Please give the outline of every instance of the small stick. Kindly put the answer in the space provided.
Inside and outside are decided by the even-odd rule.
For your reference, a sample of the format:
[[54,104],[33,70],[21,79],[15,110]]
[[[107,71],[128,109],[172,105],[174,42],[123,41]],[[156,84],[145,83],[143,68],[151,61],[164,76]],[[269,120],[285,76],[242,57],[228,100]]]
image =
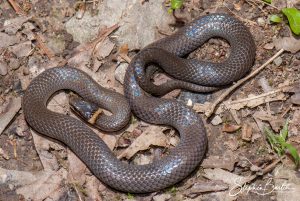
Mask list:
[[22,10],[20,6],[17,2],[14,1],[16,0],[8,0],[8,1],[13,8],[17,14],[25,16],[26,15],[25,11]]
[[262,65],[256,69],[250,74],[237,82],[225,91],[223,94],[218,97],[216,101],[212,103],[210,107],[205,113],[206,116],[209,117],[212,115],[215,110],[216,106],[224,99],[233,91],[239,87],[241,85],[248,80],[252,78],[256,75],[269,64],[276,58],[284,52],[284,49],[280,49],[277,53]]

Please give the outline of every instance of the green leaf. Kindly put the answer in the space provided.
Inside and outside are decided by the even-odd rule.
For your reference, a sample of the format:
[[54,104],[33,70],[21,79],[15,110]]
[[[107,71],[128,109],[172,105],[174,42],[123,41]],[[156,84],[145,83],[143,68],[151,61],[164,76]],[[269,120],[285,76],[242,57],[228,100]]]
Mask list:
[[281,10],[283,11],[282,12],[287,16],[289,23],[289,25],[294,34],[299,35],[300,35],[300,11],[295,8],[285,8]]
[[272,0],[262,0],[265,2],[271,4],[272,2]]
[[280,23],[282,21],[282,17],[281,19],[278,15],[271,15],[269,19],[270,21],[276,23]]
[[284,140],[285,141],[286,141],[288,134],[288,121],[290,120],[286,120],[285,124],[281,131],[280,130],[280,135]]
[[178,9],[182,7],[183,3],[184,0],[171,0],[171,7],[173,10]]
[[296,166],[296,168],[298,168],[300,159],[299,155],[296,148],[294,147],[290,144],[286,143],[286,145],[285,145],[291,155],[294,159]]

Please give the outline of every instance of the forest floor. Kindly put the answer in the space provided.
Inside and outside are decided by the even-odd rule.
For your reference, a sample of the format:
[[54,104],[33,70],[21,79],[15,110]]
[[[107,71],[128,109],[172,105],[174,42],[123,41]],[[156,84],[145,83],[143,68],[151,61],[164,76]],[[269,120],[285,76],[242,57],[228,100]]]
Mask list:
[[[288,136],[287,143],[300,152],[300,70],[300,39],[292,34],[286,18],[281,12],[281,8],[290,7],[300,8],[298,1],[273,0],[272,6],[260,0],[186,0],[182,9],[175,11],[174,15],[168,13],[169,3],[163,0],[119,0],[85,1],[5,0],[0,3],[0,200],[98,200],[109,201],[120,200],[155,201],[232,200],[243,201],[258,200],[262,201],[275,200],[300,200],[300,175],[293,158],[286,149],[280,157],[272,148],[267,137],[266,128],[278,134],[287,121]],[[66,145],[34,132],[25,121],[21,105],[22,97],[31,80],[43,71],[52,67],[68,65],[85,71],[102,86],[123,93],[123,79],[130,60],[138,51],[155,40],[170,35],[180,27],[199,16],[217,12],[227,13],[237,18],[245,24],[253,35],[257,48],[255,62],[249,77],[242,83],[234,83],[235,89],[225,88],[212,94],[198,94],[177,90],[167,95],[166,98],[176,98],[192,107],[201,115],[206,126],[209,144],[205,159],[190,176],[172,187],[150,194],[129,194],[116,191],[101,183],[69,149]],[[166,154],[166,150],[175,146],[180,140],[179,134],[171,128],[147,124],[133,117],[132,121],[125,131],[110,135],[94,129],[120,159],[135,164],[146,164]],[[226,60],[230,52],[230,46],[226,41],[214,37],[188,57],[218,62]],[[54,96],[47,107],[51,110],[75,117],[69,106],[67,92],[61,92]],[[155,84],[161,84],[169,78],[163,74],[158,74],[154,79]],[[271,23],[269,19],[273,13],[283,18],[281,23]]]

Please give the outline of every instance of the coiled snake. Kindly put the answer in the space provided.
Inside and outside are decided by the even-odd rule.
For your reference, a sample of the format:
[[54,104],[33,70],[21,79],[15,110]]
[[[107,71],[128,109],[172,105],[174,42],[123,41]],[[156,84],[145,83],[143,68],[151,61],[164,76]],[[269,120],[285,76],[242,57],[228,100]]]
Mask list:
[[[168,100],[148,95],[153,94],[159,95],[175,88],[181,88],[196,91],[210,91],[239,79],[251,68],[255,57],[255,44],[249,31],[240,21],[226,14],[210,14],[195,20],[181,29],[173,35],[157,41],[142,49],[133,59],[129,65],[125,78],[124,86],[126,100],[122,95],[100,87],[93,80],[80,70],[68,67],[54,68],[45,71],[35,78],[28,87],[23,98],[23,109],[25,117],[30,126],[40,133],[63,142],[87,165],[94,175],[106,184],[116,189],[127,192],[140,193],[151,192],[160,190],[176,183],[188,176],[199,164],[203,158],[207,147],[207,141],[206,132],[201,119],[194,111],[182,103],[175,100]],[[71,117],[50,111],[46,108],[48,99],[57,91],[63,89],[68,89],[75,92],[85,99],[111,112],[111,116],[101,115],[98,119],[103,130],[111,131],[118,130],[125,126],[130,118],[130,109],[139,118],[150,123],[168,125],[176,129],[180,134],[181,139],[179,145],[172,149],[168,155],[148,165],[134,165],[125,163],[118,160],[103,141],[89,128],[82,122]],[[230,57],[225,61],[220,63],[183,59],[183,57],[196,49],[211,37],[220,37],[226,39],[231,47]],[[160,86],[156,86],[150,82],[147,66],[152,63],[157,64],[176,79]]]

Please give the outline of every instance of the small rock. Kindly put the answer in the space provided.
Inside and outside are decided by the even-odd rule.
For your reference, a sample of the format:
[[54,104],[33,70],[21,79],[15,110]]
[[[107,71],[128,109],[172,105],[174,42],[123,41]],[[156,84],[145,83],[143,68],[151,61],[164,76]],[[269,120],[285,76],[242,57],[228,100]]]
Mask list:
[[30,72],[28,68],[24,68],[23,71],[23,75],[29,75],[30,73]]
[[214,125],[218,125],[222,123],[223,122],[220,116],[218,115],[217,115],[212,119],[211,123]]
[[20,63],[18,59],[14,58],[11,58],[9,62],[9,65],[11,69],[16,70],[20,67]]
[[257,24],[258,22],[259,26],[264,26],[266,22],[265,22],[264,18],[261,17],[257,19]]
[[282,59],[281,57],[277,57],[277,58],[273,60],[275,61],[273,61],[276,66],[280,66],[281,65],[283,60]]
[[171,195],[169,194],[159,194],[161,195],[157,195],[153,197],[153,201],[165,201],[170,199],[171,197]]
[[125,75],[128,65],[127,63],[122,63],[116,68],[115,72],[115,76],[116,80],[117,80],[121,83],[124,84],[124,79]]
[[274,43],[268,43],[266,44],[265,44],[263,48],[268,50],[272,50],[275,46]]
[[8,71],[7,64],[4,62],[0,61],[0,75],[4,76],[7,75]]
[[291,96],[291,101],[293,104],[300,105],[300,93],[295,93],[295,94]]

